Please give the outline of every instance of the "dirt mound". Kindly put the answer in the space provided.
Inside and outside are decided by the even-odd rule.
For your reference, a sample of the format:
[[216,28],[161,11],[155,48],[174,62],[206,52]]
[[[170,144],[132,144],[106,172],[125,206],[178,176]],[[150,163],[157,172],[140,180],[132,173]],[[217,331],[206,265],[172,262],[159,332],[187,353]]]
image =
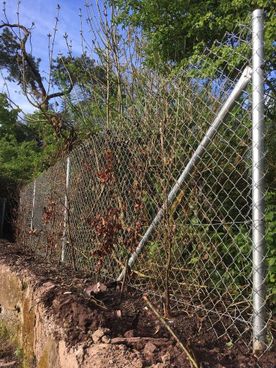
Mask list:
[[[86,347],[86,359],[91,359],[91,366],[100,367],[154,367],[191,368],[189,360],[166,330],[143,301],[141,293],[136,290],[127,287],[123,294],[115,281],[108,284],[96,284],[90,275],[83,275],[63,265],[54,268],[44,260],[36,258],[31,253],[24,253],[13,244],[3,243],[0,249],[1,258],[18,272],[30,272],[34,277],[36,287],[47,284],[51,285],[43,295],[42,302],[50,316],[55,319],[56,324],[65,332],[65,341],[68,346],[77,346],[81,341]],[[197,327],[199,322],[193,315],[180,314],[171,318],[168,322],[183,343],[194,355],[201,368],[274,368],[276,359],[275,351],[267,352],[259,361],[249,353],[241,342],[230,346],[225,340],[218,341],[213,332],[207,329],[203,324],[201,330]]]
[[129,351],[126,346],[122,345],[98,344],[96,344],[89,352],[87,359],[87,362],[89,362],[95,367],[105,367],[107,363],[109,367],[126,368],[130,367],[130,361],[132,368],[143,368],[143,364],[138,353],[134,351]]

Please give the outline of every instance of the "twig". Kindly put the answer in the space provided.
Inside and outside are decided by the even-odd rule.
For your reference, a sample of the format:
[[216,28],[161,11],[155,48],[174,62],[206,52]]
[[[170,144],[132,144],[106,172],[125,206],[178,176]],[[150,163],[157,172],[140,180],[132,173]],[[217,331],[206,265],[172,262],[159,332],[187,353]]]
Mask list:
[[71,216],[70,209],[70,203],[68,204],[67,213],[67,229],[69,238],[70,246],[70,253],[73,266],[73,268],[76,272],[77,268],[76,264],[75,247],[73,245],[73,240],[71,231],[70,220],[70,214]]
[[135,344],[143,342],[144,343],[148,342],[152,342],[154,345],[159,346],[170,345],[171,343],[168,339],[164,338],[143,337],[142,337],[115,337],[117,338],[112,338],[110,341],[111,344]]
[[158,319],[174,338],[181,349],[184,352],[188,359],[190,363],[192,368],[199,368],[199,366],[194,357],[193,356],[183,344],[168,324],[155,308],[148,299],[144,294],[143,299],[148,306],[152,311]]
[[[147,275],[136,270],[133,270],[132,268],[131,272],[142,278],[154,279],[156,278],[149,276],[151,275]],[[121,269],[125,269],[125,265],[113,254],[112,256],[115,261],[123,268]]]
[[125,271],[121,287],[120,294],[120,300],[122,299],[122,295],[123,295],[125,289],[128,276],[129,270],[128,260],[128,256],[126,257],[125,266]]
[[107,306],[101,301],[92,296],[90,296],[89,300],[91,301],[101,309],[104,310],[108,310]]

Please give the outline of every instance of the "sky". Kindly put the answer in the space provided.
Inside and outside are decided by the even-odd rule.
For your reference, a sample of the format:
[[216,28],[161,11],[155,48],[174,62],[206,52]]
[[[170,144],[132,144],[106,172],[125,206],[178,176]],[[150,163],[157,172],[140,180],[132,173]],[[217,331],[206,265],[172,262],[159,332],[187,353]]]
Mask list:
[[[72,43],[73,54],[77,56],[82,53],[82,49],[80,31],[80,24],[79,9],[82,9],[83,19],[83,29],[87,39],[89,39],[91,33],[86,21],[87,15],[87,7],[84,5],[89,1],[83,0],[20,0],[20,23],[26,26],[31,26],[33,21],[35,24],[32,34],[31,43],[33,56],[42,58],[41,65],[41,70],[43,70],[44,76],[47,76],[49,68],[48,44],[48,33],[53,34],[53,30],[55,23],[55,19],[57,15],[57,5],[60,4],[60,13],[58,26],[58,30],[56,36],[54,52],[54,58],[60,53],[66,54],[68,50],[63,36],[67,32],[68,38]],[[24,112],[32,112],[34,108],[23,95],[18,85],[15,83],[8,82],[8,87],[11,99],[15,101],[20,106]],[[6,0],[6,12],[9,22],[17,22],[17,0]],[[5,82],[2,76],[0,76],[0,92],[6,92],[6,87]],[[90,0],[89,2],[94,8],[97,0]],[[4,20],[3,12],[0,9],[0,21]]]

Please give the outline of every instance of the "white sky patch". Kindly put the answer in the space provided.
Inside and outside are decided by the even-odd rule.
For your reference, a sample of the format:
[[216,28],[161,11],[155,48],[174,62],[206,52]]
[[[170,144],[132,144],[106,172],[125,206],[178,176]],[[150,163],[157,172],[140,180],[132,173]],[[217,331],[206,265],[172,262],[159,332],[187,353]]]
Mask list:
[[[19,83],[11,82],[4,80],[2,75],[0,75],[0,92],[2,93],[6,93],[10,100],[14,102],[17,106],[19,106],[21,110],[25,113],[32,113],[35,109],[35,108],[28,100],[23,94],[18,84]],[[15,108],[17,107],[13,105],[11,105]]]

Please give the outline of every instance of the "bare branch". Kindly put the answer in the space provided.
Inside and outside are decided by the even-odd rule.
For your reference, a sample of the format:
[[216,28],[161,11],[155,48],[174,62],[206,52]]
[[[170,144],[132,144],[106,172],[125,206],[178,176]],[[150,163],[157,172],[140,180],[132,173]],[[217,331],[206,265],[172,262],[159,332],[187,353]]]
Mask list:
[[[72,80],[70,78],[70,85],[66,90],[53,93],[49,93],[49,87],[47,91],[44,85],[42,77],[40,71],[36,67],[32,57],[26,50],[26,45],[31,34],[32,27],[28,28],[21,24],[2,22],[0,29],[7,28],[12,30],[16,29],[20,31],[20,36],[13,32],[15,41],[18,47],[21,52],[22,62],[22,71],[21,71],[23,79],[21,83],[22,83],[22,87],[26,97],[31,105],[43,112],[47,112],[49,109],[49,100],[56,98],[61,97],[68,94],[72,91],[74,85]],[[26,79],[26,68],[28,68],[32,74],[34,80],[28,81]],[[52,64],[53,52],[53,44],[52,42],[50,53],[51,58],[50,63],[50,68]],[[33,99],[31,99],[27,91],[28,85],[32,92],[31,97],[32,95]],[[57,24],[58,18],[56,18],[55,31],[56,31]],[[50,119],[51,120],[47,119],[53,126],[51,117]],[[23,35],[21,39],[21,31]]]

